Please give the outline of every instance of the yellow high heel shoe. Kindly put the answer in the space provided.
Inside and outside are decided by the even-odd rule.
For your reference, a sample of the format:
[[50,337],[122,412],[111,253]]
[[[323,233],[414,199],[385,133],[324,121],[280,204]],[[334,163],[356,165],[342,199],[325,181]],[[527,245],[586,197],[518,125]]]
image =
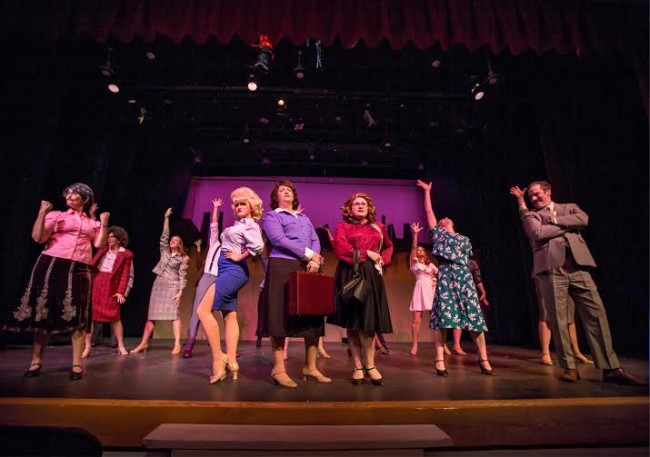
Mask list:
[[319,383],[331,383],[332,379],[325,376],[320,373],[318,369],[309,370],[307,366],[302,368],[303,379],[304,381],[313,380]]
[[[226,365],[228,361],[227,355],[224,355],[221,359],[213,364],[213,375],[209,377],[209,384],[215,384],[227,378],[227,374],[226,369]],[[214,368],[215,364],[218,367],[216,371]]]
[[226,369],[231,373],[233,380],[237,380],[238,378],[238,372],[240,368],[237,362],[233,362],[233,363],[228,362],[226,365]]
[[[290,378],[288,376],[284,370],[283,372],[271,373],[271,379],[274,384],[277,385],[288,388],[296,388],[297,384]],[[284,375],[285,376],[279,376]]]
[[130,354],[136,354],[142,352],[147,352],[148,349],[148,345],[139,344],[136,348],[135,348],[130,351]]

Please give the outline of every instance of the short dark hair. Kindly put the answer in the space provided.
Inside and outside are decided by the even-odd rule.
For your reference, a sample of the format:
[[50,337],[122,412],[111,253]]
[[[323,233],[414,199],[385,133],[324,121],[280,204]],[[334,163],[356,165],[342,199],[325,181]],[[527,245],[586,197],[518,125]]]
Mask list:
[[299,207],[299,203],[298,194],[296,189],[294,185],[290,181],[282,180],[275,184],[271,192],[270,197],[270,205],[271,209],[276,210],[279,206],[278,200],[277,196],[278,190],[281,186],[289,187],[292,191],[294,196],[294,200],[292,205],[292,209],[295,210]]
[[119,226],[112,226],[108,228],[108,233],[113,235],[119,242],[122,247],[126,248],[129,243],[129,236],[126,230]]
[[543,191],[547,191],[551,190],[551,186],[549,182],[542,180],[538,181],[534,181],[529,184],[527,188],[527,189],[531,189],[529,188],[534,185],[539,185]]

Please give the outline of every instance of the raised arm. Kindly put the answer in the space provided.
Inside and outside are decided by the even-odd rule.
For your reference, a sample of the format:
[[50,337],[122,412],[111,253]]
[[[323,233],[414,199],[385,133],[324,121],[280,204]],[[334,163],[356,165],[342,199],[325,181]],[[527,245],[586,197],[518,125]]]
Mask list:
[[169,244],[170,224],[169,219],[172,213],[172,209],[171,207],[166,210],[164,216],[163,229],[160,240],[160,248],[161,252],[168,248]]
[[419,223],[415,222],[410,224],[411,229],[412,233],[412,242],[410,254],[410,262],[411,266],[417,259],[416,253],[418,244],[418,234],[423,228],[419,226]]
[[423,189],[424,197],[424,207],[428,225],[429,229],[433,229],[437,224],[437,220],[433,211],[430,193],[431,193],[432,183],[426,183],[420,180],[417,181],[417,186]]
[[51,211],[53,207],[51,203],[42,199],[39,211],[35,220],[32,231],[32,239],[37,243],[45,243],[50,237],[54,231],[53,224],[46,226],[45,221],[47,214]]
[[99,231],[96,236],[93,243],[94,247],[98,249],[106,245],[107,241],[108,233],[108,224],[110,216],[110,212],[104,212],[100,214],[100,221],[101,225],[100,226]]
[[522,189],[515,185],[510,188],[509,193],[515,197],[518,206],[519,212],[526,212],[529,210],[526,204],[524,196],[527,188]]

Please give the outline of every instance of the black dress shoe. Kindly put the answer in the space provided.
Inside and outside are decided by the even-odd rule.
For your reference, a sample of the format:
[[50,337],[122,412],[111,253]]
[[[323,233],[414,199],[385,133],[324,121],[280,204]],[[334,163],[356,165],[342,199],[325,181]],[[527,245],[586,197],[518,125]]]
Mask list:
[[560,377],[560,380],[564,382],[576,383],[581,378],[577,369],[565,369]]
[[[24,376],[25,377],[35,377],[39,375],[42,367],[42,363],[32,363],[29,368],[29,369],[25,371]],[[37,367],[33,369],[30,368],[33,366]]]
[[607,369],[603,370],[603,382],[614,383],[626,385],[641,386],[647,386],[648,383],[631,375],[626,373],[620,367],[615,369]]
[[70,380],[81,380],[83,377],[83,369],[80,371],[74,371],[74,368],[77,367],[82,368],[82,366],[77,364],[75,364],[70,372]]

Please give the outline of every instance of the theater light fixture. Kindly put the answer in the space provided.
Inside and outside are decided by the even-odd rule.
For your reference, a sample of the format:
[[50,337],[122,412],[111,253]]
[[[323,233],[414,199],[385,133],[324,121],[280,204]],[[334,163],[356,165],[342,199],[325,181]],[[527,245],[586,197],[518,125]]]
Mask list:
[[107,89],[112,93],[116,94],[120,92],[120,89],[118,83],[114,80],[110,80],[107,84]]
[[257,80],[255,74],[251,73],[249,76],[247,86],[248,90],[252,92],[255,92],[258,88]]
[[293,74],[298,80],[302,80],[304,78],[305,74],[305,68],[302,66],[301,61],[302,52],[300,49],[298,52],[298,62],[296,66],[293,70]]
[[257,60],[253,67],[254,71],[260,73],[264,74],[268,73],[270,66],[272,60],[274,56],[273,51],[273,46],[267,34],[260,34],[258,44],[251,45],[258,50]]
[[114,51],[112,48],[106,48],[107,52],[105,62],[101,65],[99,67],[101,74],[108,78],[113,77],[115,74],[114,70],[112,66],[112,55]]
[[485,95],[485,91],[482,83],[476,83],[472,88],[471,90],[474,100],[478,101],[482,99]]

